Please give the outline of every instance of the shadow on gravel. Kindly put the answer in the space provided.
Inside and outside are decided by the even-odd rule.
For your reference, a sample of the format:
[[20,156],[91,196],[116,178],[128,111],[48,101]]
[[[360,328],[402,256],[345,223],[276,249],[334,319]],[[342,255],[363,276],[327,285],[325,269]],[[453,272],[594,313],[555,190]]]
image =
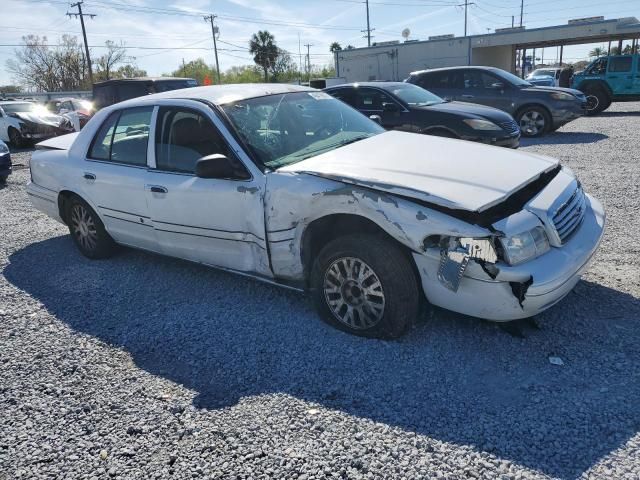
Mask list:
[[[129,250],[108,261],[88,261],[78,254],[67,235],[35,243],[13,254],[3,273],[10,282],[42,302],[49,312],[74,329],[128,350],[139,367],[196,391],[195,406],[212,410],[233,405],[242,397],[279,392],[350,414],[441,440],[489,452],[555,477],[576,478],[605,455],[620,447],[640,429],[640,387],[639,377],[640,299],[594,283],[581,282],[568,298],[539,318],[541,330],[529,330],[525,339],[511,337],[491,323],[438,311],[401,341],[389,342],[362,339],[344,334],[321,323],[304,296],[209,268]],[[548,356],[561,356],[564,366],[550,365]]]
[[587,144],[596,143],[609,138],[607,135],[599,133],[587,132],[554,132],[539,138],[521,138],[521,146],[523,147],[535,145],[560,145],[583,144]]
[[599,117],[629,117],[640,116],[640,112],[638,111],[604,111],[606,112],[602,112],[597,115]]

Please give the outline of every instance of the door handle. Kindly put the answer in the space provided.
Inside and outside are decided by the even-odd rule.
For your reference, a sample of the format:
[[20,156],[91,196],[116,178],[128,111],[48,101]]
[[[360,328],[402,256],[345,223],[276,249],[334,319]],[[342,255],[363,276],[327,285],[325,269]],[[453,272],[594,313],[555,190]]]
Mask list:
[[149,188],[152,193],[168,193],[168,189],[166,187],[154,185],[150,185]]
[[92,173],[86,172],[83,175],[83,177],[87,180],[94,180],[96,179],[96,175]]

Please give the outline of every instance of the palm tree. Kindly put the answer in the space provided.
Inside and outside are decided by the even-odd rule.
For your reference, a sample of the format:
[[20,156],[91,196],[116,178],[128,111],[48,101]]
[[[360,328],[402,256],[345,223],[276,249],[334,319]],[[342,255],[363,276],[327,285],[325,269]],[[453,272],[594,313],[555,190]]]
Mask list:
[[603,48],[599,47],[595,47],[589,52],[589,56],[594,57],[599,57],[605,55],[605,51]]
[[341,44],[337,42],[333,42],[330,46],[330,52],[335,54],[337,52],[342,50]]
[[275,62],[278,56],[279,51],[275,41],[275,37],[270,32],[266,31],[260,31],[253,35],[249,43],[249,51],[254,57],[254,62],[263,69],[265,82],[268,82],[268,70]]

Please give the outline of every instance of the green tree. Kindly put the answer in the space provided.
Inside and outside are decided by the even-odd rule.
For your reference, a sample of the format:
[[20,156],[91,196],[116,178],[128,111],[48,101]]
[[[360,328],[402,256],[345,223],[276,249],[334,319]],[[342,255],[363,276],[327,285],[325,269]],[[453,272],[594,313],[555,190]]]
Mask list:
[[128,78],[143,77],[147,76],[147,72],[143,69],[139,69],[135,64],[128,64],[119,67],[113,74],[113,78]]
[[268,82],[268,73],[277,59],[279,51],[275,41],[275,37],[270,32],[266,31],[260,31],[253,35],[249,43],[249,51],[254,57],[254,62],[263,69],[264,77],[264,81]]
[[107,40],[105,44],[107,48],[107,52],[99,57],[95,62],[96,69],[95,76],[98,81],[108,80],[115,77],[114,75],[115,67],[120,64],[125,62],[127,60],[126,53],[126,49],[123,43],[117,44],[113,41]]
[[330,52],[335,54],[337,52],[342,50],[342,46],[337,42],[333,42],[330,46]]
[[293,61],[290,54],[286,51],[278,48],[278,54],[270,69],[273,81],[288,81],[294,78],[298,75],[296,65]]
[[603,48],[599,47],[595,47],[589,52],[589,56],[592,57],[599,57],[605,55],[605,51]]
[[206,64],[205,60],[202,58],[198,58],[198,59],[187,62],[166,76],[183,77],[196,79],[199,85],[203,85],[205,77],[212,79],[216,78],[214,68]]

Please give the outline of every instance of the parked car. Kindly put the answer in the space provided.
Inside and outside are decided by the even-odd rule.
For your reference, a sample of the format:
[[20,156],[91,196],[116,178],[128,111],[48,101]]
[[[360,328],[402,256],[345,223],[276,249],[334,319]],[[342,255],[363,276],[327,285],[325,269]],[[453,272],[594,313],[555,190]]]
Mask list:
[[555,87],[559,86],[560,73],[562,69],[560,68],[540,68],[542,69],[537,69],[530,73],[526,78],[526,80],[534,85],[539,86],[550,86]]
[[113,79],[93,84],[93,102],[96,110],[109,106],[122,101],[150,94],[179,89],[198,86],[196,79],[186,78],[160,77],[155,78],[149,77],[143,77],[141,78]]
[[8,146],[0,139],[0,184],[4,184],[9,176],[12,172],[12,165],[10,151]]
[[93,104],[89,100],[77,98],[60,98],[51,101],[48,103],[48,107],[52,112],[69,118],[75,129],[77,131],[81,130],[88,121],[94,112]]
[[584,71],[574,74],[571,86],[585,93],[587,100],[587,110],[589,115],[595,115],[605,110],[614,102],[636,101],[640,100],[640,54],[633,55],[616,55],[600,57],[587,66]]
[[494,108],[469,103],[455,102],[447,102],[441,98],[417,86],[401,82],[372,82],[368,83],[354,83],[325,89],[326,92],[352,106],[367,116],[378,116],[383,127],[388,130],[398,130],[480,142],[493,145],[514,148],[519,147],[520,131],[518,125],[509,114]]
[[15,147],[20,148],[25,146],[29,141],[45,139],[69,133],[74,130],[70,120],[61,116],[50,113],[44,105],[22,101],[1,101],[0,106],[0,140],[11,143]]
[[524,136],[536,137],[555,130],[585,114],[587,101],[583,93],[577,90],[554,87],[536,87],[530,83],[506,71],[491,67],[454,67],[412,72],[406,82],[416,84],[446,99],[463,101],[487,105],[504,110],[516,119]]
[[40,143],[30,162],[32,180],[26,187],[35,207],[67,225],[79,252],[92,259],[113,255],[115,243],[140,248],[252,276],[282,286],[310,291],[323,318],[337,327],[363,336],[398,337],[412,325],[423,301],[469,315],[500,321],[532,316],[557,303],[570,292],[589,263],[603,235],[605,216],[601,203],[585,193],[573,173],[549,157],[425,135],[384,130],[381,126],[324,92],[299,86],[278,84],[196,87],[133,99],[99,111],[81,132]]

